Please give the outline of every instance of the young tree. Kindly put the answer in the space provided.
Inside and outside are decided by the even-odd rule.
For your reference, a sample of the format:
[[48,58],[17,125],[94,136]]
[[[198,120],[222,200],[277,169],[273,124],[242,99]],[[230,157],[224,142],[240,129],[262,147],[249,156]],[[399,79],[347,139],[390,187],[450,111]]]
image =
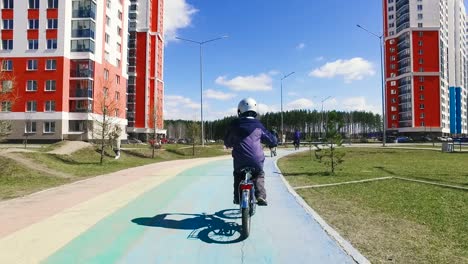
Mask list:
[[[0,91],[0,111],[5,113],[13,111],[11,110],[15,102],[19,97],[18,92],[15,88],[15,77],[6,70],[8,65],[7,61],[0,61],[0,86],[1,84]],[[0,140],[2,140],[10,134],[12,129],[12,123],[11,119],[4,115],[0,115]]]
[[195,121],[192,121],[188,123],[187,128],[188,138],[190,138],[192,142],[192,155],[195,156],[195,147],[196,143],[199,143],[200,139],[200,134],[201,128],[200,123]]
[[[94,121],[93,126],[93,134],[96,134],[98,138],[98,142],[100,146],[100,163],[102,166],[105,152],[106,143],[111,142],[116,140],[115,137],[116,126],[119,126],[119,117],[120,95],[117,89],[118,87],[115,82],[114,78],[110,78],[107,73],[101,81],[103,89],[102,93],[95,94],[94,104],[95,104],[94,110],[97,112],[93,116]],[[117,140],[120,140],[120,136]]]
[[337,151],[336,148],[342,145],[343,141],[340,131],[343,126],[343,122],[342,118],[338,115],[336,111],[333,111],[329,113],[326,124],[326,129],[327,133],[326,135],[326,139],[328,143],[328,148],[324,149],[317,149],[315,152],[315,156],[317,160],[321,163],[323,162],[326,166],[329,166],[331,174],[334,174],[336,167],[344,161],[343,159],[346,153]]

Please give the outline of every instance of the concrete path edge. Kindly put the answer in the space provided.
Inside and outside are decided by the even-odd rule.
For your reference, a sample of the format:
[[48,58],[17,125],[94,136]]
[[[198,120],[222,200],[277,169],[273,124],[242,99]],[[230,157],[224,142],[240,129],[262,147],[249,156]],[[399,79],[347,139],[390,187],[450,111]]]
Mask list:
[[289,192],[294,196],[296,200],[315,221],[323,228],[325,232],[329,234],[348,255],[353,258],[353,260],[360,264],[370,264],[370,261],[365,257],[335,230],[329,225],[325,221],[317,212],[310,207],[300,195],[298,195],[294,189],[284,177],[282,173],[277,164],[278,159],[276,159],[274,163],[275,167],[278,171],[280,177],[284,183]]

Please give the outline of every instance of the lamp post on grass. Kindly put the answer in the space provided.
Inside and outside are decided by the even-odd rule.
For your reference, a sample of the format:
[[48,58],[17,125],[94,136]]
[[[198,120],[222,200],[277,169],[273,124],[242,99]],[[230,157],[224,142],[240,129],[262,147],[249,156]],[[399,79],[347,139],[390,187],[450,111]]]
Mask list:
[[200,60],[199,58],[200,64],[200,99],[201,107],[200,105],[201,125],[201,143],[203,148],[204,146],[204,140],[205,142],[204,135],[204,130],[203,109],[203,66],[202,62],[203,62],[202,50],[202,46],[207,43],[223,39],[229,37],[227,36],[221,36],[219,37],[203,41],[196,41],[194,40],[177,37],[175,38],[177,39],[198,44],[199,46],[199,52]]
[[365,31],[371,35],[379,39],[380,49],[380,54],[381,74],[381,82],[382,88],[381,86],[382,92],[382,108],[383,128],[383,135],[382,142],[384,148],[386,144],[386,124],[385,103],[385,87],[384,76],[383,59],[384,61],[383,54],[383,35],[378,35],[370,31],[358,24],[356,26],[361,29]]
[[284,145],[283,138],[284,133],[283,118],[283,80],[295,73],[296,72],[292,72],[288,74],[283,76],[281,79],[281,83],[280,87],[281,93],[281,136],[282,142]]

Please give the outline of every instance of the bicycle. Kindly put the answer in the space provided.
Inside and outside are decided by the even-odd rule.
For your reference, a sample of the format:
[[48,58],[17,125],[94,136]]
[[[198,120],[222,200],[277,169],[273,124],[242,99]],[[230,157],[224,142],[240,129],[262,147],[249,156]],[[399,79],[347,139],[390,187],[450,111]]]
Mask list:
[[256,207],[255,188],[252,179],[255,169],[250,167],[245,168],[240,171],[243,172],[245,176],[244,180],[241,181],[239,185],[239,198],[240,204],[239,202],[240,207],[242,222],[241,231],[241,235],[244,239],[248,237],[250,232],[251,224],[251,218],[255,213]]
[[299,148],[300,142],[297,140],[296,139],[293,143],[295,150],[298,150]]

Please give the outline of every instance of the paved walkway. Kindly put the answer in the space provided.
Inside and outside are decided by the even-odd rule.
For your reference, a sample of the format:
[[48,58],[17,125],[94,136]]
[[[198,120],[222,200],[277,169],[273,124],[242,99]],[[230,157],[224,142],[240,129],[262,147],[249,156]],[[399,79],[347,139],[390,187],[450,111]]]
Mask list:
[[[0,203],[0,253],[0,263],[221,263],[354,263],[354,261],[304,208],[288,190],[274,164],[274,159],[267,157],[265,165],[269,207],[257,207],[257,212],[252,221],[252,234],[247,240],[241,241],[238,230],[240,221],[237,207],[232,205],[232,159],[226,156],[216,158],[174,161],[149,165],[125,170],[48,190],[25,197]],[[291,152],[279,150],[280,156]]]

